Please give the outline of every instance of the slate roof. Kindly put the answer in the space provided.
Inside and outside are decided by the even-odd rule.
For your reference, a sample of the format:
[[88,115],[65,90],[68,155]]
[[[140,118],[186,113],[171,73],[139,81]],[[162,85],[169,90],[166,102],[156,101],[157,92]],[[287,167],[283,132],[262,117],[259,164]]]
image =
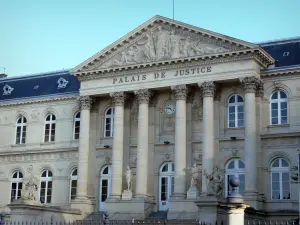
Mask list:
[[276,60],[275,64],[275,68],[278,67],[292,66],[296,65],[300,65],[300,37],[294,37],[296,38],[284,39],[280,40],[261,43],[258,44],[266,51]]
[[[0,103],[10,101],[30,99],[56,97],[61,96],[74,95],[79,93],[80,83],[78,79],[70,74],[70,70],[63,70],[61,71],[50,72],[26,76],[1,78],[0,79]],[[281,69],[292,66],[300,65],[300,37],[295,38],[285,39],[274,41],[270,41],[262,43],[256,43],[260,46],[272,56],[276,61],[275,68]]]
[[67,70],[59,71],[45,73],[26,76],[9,78],[0,78],[0,102],[7,101],[26,99],[30,99],[48,97],[46,98],[53,97],[64,95],[77,94],[79,93],[80,83],[78,79],[70,74],[68,69]]

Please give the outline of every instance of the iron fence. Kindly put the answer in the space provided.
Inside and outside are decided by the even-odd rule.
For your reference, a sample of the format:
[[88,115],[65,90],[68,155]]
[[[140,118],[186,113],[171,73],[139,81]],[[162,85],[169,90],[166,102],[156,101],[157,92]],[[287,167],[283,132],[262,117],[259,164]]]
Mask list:
[[[198,220],[156,220],[158,221],[152,220],[123,220],[101,221],[97,221],[93,220],[87,221],[84,220],[80,221],[72,221],[68,222],[64,221],[20,221],[0,220],[0,225],[143,225],[199,225],[233,225],[224,221],[220,221],[210,222]],[[298,221],[294,220],[246,220],[244,225],[298,225]]]

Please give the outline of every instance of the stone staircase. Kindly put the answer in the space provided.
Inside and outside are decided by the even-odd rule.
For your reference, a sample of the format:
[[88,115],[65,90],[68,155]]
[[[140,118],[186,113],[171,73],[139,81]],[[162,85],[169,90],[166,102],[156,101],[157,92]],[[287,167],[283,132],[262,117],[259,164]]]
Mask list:
[[156,212],[152,212],[145,220],[153,221],[154,219],[155,221],[162,220],[167,220],[167,213],[169,212],[165,211],[158,211]]

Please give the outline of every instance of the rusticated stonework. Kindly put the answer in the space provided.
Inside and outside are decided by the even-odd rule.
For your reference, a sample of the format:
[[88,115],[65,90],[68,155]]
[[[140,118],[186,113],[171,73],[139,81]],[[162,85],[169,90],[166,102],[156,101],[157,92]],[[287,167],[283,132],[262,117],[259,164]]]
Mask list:
[[141,89],[134,91],[135,95],[137,95],[137,97],[139,104],[145,103],[148,104],[152,95],[152,92],[150,90],[146,89]]
[[250,77],[247,77],[240,79],[240,81],[244,87],[245,91],[245,93],[256,93],[257,88],[260,83],[261,83],[260,79],[254,76]]
[[91,106],[92,102],[92,100],[90,96],[80,96],[79,99],[81,109],[87,109],[89,110]]
[[126,98],[126,94],[123,92],[112,92],[114,93],[110,93],[110,95],[112,98],[112,103],[115,105],[123,105],[124,103]]
[[171,88],[174,93],[176,99],[179,100],[186,100],[188,95],[189,90],[188,86],[184,85],[177,85],[175,86],[171,86]]
[[216,88],[214,83],[215,82],[212,81],[208,82],[198,83],[199,87],[201,88],[203,97],[213,97],[215,93]]

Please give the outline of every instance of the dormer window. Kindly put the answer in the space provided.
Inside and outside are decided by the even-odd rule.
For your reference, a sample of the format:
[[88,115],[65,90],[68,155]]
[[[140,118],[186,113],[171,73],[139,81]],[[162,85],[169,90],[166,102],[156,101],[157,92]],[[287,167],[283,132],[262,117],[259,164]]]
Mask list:
[[289,56],[289,52],[284,52],[283,55],[283,57]]

